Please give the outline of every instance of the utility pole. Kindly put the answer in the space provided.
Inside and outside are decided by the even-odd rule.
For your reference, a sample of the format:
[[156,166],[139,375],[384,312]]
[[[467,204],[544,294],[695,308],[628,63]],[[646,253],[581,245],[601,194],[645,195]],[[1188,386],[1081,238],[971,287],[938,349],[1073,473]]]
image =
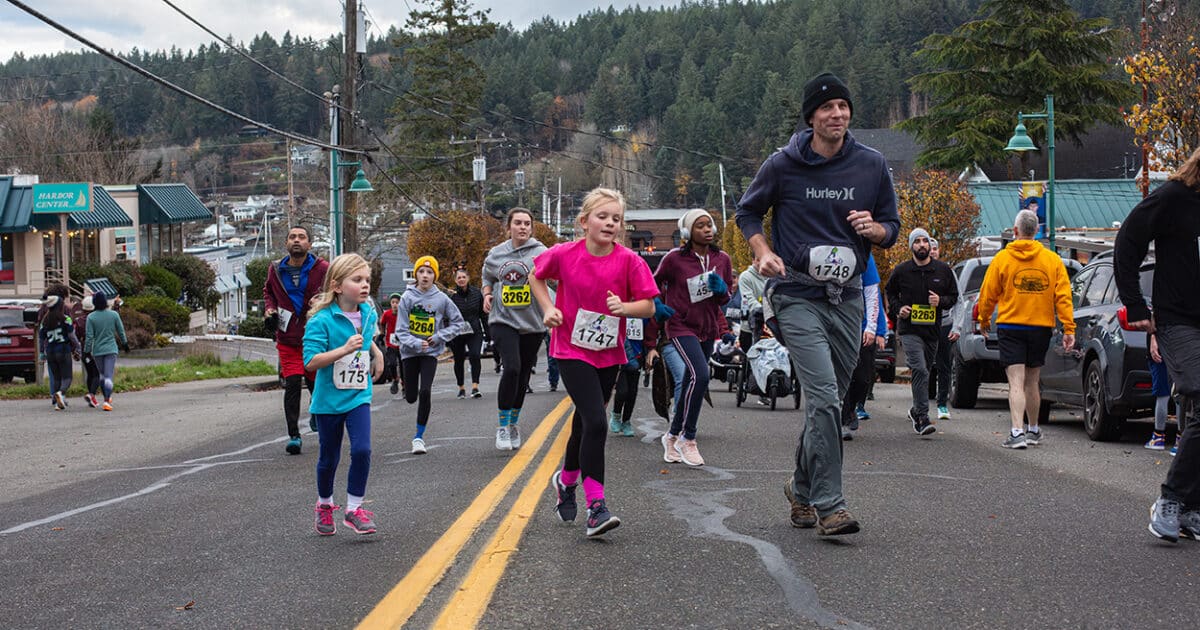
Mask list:
[[503,136],[499,138],[481,138],[477,135],[472,139],[457,140],[452,137],[448,144],[455,145],[475,144],[476,156],[473,161],[473,179],[477,199],[481,213],[486,213],[486,208],[483,185],[486,180],[486,159],[482,145],[506,142],[507,138]]
[[287,167],[288,188],[287,227],[289,230],[295,223],[295,203],[293,171],[293,164],[292,160],[290,139],[288,139],[286,145]]
[[[356,129],[357,125],[356,108],[357,81],[361,68],[361,55],[365,54],[365,35],[361,28],[362,14],[357,0],[345,0],[344,27],[344,76],[341,103],[344,115],[340,116],[341,127],[339,139],[343,146],[357,147]],[[343,202],[343,251],[357,251],[359,246],[357,227],[358,208],[356,195],[347,195]]]
[[722,214],[722,231],[727,224],[726,192],[725,185],[725,180],[723,164],[719,162],[720,187]]

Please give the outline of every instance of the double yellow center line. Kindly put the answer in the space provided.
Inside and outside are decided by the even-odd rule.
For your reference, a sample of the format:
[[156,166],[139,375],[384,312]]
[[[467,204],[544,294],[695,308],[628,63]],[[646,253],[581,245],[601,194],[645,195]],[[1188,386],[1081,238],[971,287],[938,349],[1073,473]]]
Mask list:
[[409,572],[376,606],[360,623],[359,629],[399,628],[407,622],[441,580],[474,534],[529,466],[551,434],[557,429],[557,436],[494,535],[480,552],[461,585],[433,625],[437,628],[472,628],[478,623],[496,587],[545,488],[544,482],[552,473],[565,446],[568,435],[566,419],[571,405],[569,398],[564,398],[543,420],[528,440],[496,477],[492,479],[459,517],[417,562]]

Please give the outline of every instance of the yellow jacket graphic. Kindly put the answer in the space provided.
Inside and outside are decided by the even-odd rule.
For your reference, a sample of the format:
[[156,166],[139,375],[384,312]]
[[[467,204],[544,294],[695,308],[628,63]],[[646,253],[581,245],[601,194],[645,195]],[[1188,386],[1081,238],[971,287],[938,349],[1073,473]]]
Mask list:
[[990,264],[980,290],[978,313],[980,325],[986,328],[990,325],[993,309],[999,308],[997,323],[1047,327],[1055,327],[1055,314],[1063,326],[1063,334],[1075,334],[1071,288],[1066,268],[1059,256],[1034,240],[1023,239],[1012,242],[995,256]]

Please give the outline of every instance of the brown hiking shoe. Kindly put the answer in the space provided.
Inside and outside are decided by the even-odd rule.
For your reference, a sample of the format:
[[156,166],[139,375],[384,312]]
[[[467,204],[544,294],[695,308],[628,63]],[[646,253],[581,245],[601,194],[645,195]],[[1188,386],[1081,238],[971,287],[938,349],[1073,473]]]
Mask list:
[[825,536],[851,534],[860,531],[859,523],[854,519],[846,509],[841,509],[819,520],[817,535]]
[[790,479],[785,484],[785,494],[791,506],[791,513],[790,518],[793,526],[799,528],[811,528],[816,526],[817,522],[817,513],[815,508],[811,505],[801,503],[795,498]]

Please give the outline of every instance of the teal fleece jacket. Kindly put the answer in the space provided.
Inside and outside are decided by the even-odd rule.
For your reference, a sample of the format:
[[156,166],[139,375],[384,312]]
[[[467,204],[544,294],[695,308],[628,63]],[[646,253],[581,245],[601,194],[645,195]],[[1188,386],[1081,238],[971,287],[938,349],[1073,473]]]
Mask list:
[[[318,354],[340,347],[352,336],[358,333],[350,319],[341,310],[337,304],[333,304],[312,316],[306,323],[303,341],[303,358],[305,366]],[[363,404],[370,404],[372,397],[371,385],[362,390],[336,389],[333,380],[334,364],[318,369],[311,398],[309,412],[315,414],[344,414]],[[359,306],[362,319],[363,350],[370,356],[371,345],[376,333],[379,316],[369,301]]]
[[111,309],[93,311],[87,318],[85,330],[85,340],[83,352],[98,356],[118,353],[118,339],[121,346],[127,345],[126,333],[121,320],[119,314]]

